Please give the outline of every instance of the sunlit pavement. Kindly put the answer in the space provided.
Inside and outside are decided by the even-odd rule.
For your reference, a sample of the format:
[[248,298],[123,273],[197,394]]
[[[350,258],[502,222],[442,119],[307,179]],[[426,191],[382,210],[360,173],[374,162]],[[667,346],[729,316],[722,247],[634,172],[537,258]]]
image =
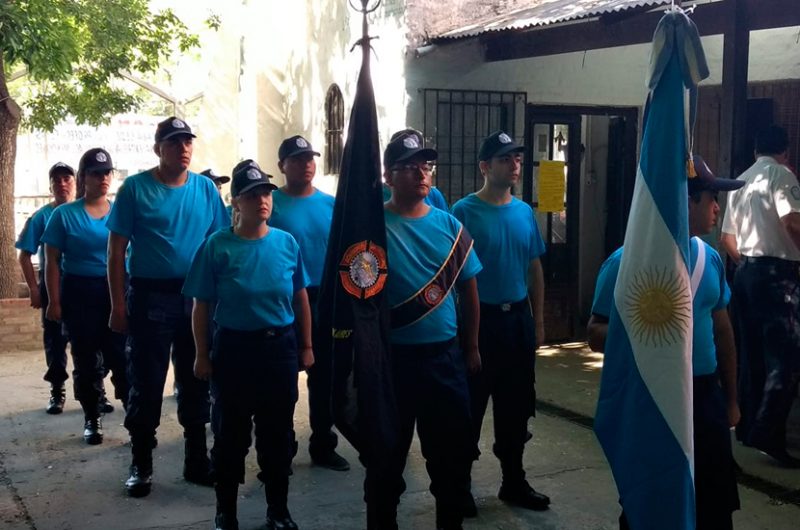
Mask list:
[[[43,412],[48,390],[41,378],[42,353],[0,353],[0,525],[4,529],[212,529],[214,498],[213,490],[185,483],[181,476],[183,441],[175,416],[175,400],[166,396],[155,459],[155,485],[151,496],[136,500],[125,496],[123,485],[129,462],[129,447],[120,408],[104,418],[105,440],[101,446],[86,446],[82,439],[82,413],[69,392],[64,414],[50,417]],[[500,467],[491,452],[491,414],[487,415],[481,445],[482,457],[474,466],[473,485],[480,516],[465,523],[465,529],[570,529],[610,530],[617,527],[617,497],[610,471],[590,429],[603,357],[589,352],[582,342],[541,349],[537,360],[537,385],[541,408],[531,427],[534,437],[526,448],[525,465],[532,485],[553,499],[549,512],[532,512],[507,506],[496,498]],[[366,527],[362,491],[363,472],[351,447],[342,441],[339,451],[353,464],[352,470],[344,473],[312,467],[307,453],[308,423],[305,378],[301,377],[301,395],[295,418],[300,446],[290,487],[290,508],[301,529],[358,529]],[[737,460],[758,490],[740,486],[743,508],[735,517],[736,529],[794,530],[800,517],[797,471],[778,469],[767,457],[736,445]],[[409,457],[406,476],[408,487],[399,509],[400,528],[430,530],[434,525],[434,505],[419,448],[416,441]],[[256,478],[255,454],[251,451],[248,459],[246,484],[240,488],[239,517],[241,529],[264,529],[264,493]],[[794,435],[800,431],[793,423]]]

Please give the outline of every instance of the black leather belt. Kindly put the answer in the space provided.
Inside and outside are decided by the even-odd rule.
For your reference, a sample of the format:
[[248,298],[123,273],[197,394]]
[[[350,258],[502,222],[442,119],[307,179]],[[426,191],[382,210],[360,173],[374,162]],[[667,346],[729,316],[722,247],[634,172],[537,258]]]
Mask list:
[[529,310],[530,307],[528,298],[527,297],[516,302],[499,304],[489,304],[481,302],[480,305],[481,314],[498,314],[519,312],[525,310]]
[[185,279],[183,278],[164,278],[166,279],[156,278],[132,277],[130,281],[131,286],[135,289],[147,290],[165,293],[177,294],[181,294]]

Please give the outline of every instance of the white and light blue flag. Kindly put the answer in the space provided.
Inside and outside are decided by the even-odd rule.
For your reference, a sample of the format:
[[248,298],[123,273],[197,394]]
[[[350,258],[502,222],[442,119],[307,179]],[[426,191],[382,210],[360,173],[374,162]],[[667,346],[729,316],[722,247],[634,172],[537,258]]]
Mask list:
[[689,252],[687,177],[690,164],[691,136],[696,86],[709,73],[696,27],[680,9],[672,9],[662,18],[654,34],[648,84],[650,91],[646,108],[639,166],[609,322],[599,400],[594,428],[612,469],[626,518],[632,530],[678,530],[695,528],[695,498],[693,478],[692,381],[691,347],[692,329],[692,298],[687,264]]

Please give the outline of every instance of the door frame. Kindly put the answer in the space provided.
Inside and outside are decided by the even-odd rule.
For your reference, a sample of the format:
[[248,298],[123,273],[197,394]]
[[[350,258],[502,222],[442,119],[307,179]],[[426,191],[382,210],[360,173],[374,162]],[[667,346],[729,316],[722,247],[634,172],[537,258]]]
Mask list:
[[[579,296],[580,244],[579,236],[580,220],[580,208],[581,168],[583,160],[581,133],[583,116],[620,116],[634,126],[626,128],[624,138],[623,182],[616,197],[607,197],[607,201],[615,201],[620,207],[617,214],[621,216],[615,225],[621,227],[623,237],[631,204],[636,174],[636,164],[638,157],[638,139],[640,107],[567,105],[541,105],[529,102],[526,106],[525,119],[525,159],[531,163],[525,163],[523,169],[523,200],[535,208],[537,204],[533,199],[533,122],[562,123],[570,125],[568,143],[568,173],[570,177],[567,182],[567,217],[568,265],[570,274],[577,279],[569,285],[568,303],[575,308],[569,325],[572,337],[582,337],[586,334],[578,328]],[[568,212],[578,212],[572,215]]]

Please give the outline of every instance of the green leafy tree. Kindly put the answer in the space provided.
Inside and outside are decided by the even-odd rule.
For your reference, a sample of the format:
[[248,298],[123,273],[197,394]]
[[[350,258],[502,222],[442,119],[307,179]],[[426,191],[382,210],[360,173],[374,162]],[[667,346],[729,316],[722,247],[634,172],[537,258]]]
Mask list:
[[[20,125],[49,132],[70,114],[79,123],[97,125],[108,122],[112,115],[132,111],[142,104],[142,98],[125,87],[120,74],[127,73],[145,75],[153,73],[176,51],[184,52],[199,45],[199,39],[169,10],[151,12],[147,0],[0,0],[0,298],[16,297],[18,272],[14,242],[14,173],[17,135]],[[10,76],[20,72],[25,73],[25,96],[17,102],[9,87]],[[213,28],[219,21],[211,18],[208,22]]]

